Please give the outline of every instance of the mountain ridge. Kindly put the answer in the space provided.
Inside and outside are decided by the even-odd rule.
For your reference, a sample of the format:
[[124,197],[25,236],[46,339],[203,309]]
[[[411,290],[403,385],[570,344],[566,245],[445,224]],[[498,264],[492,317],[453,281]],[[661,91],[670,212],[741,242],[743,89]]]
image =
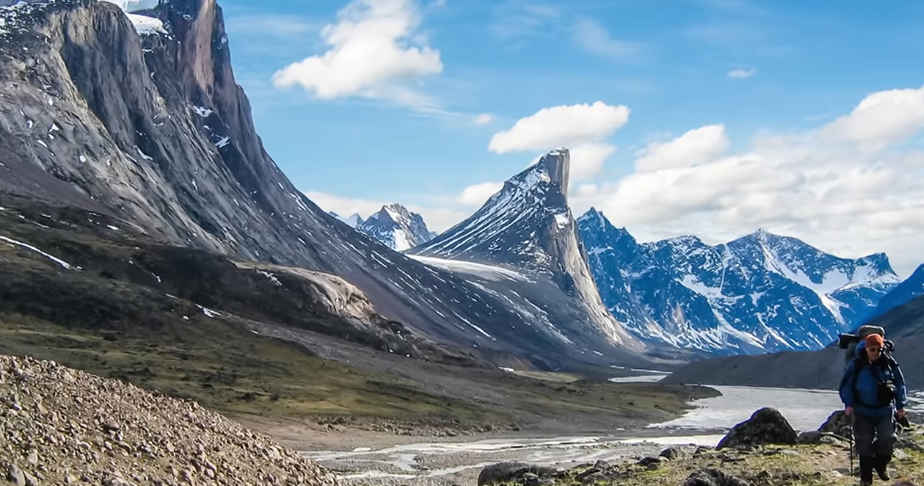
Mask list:
[[356,226],[358,230],[375,238],[393,250],[402,252],[428,242],[435,237],[436,233],[430,231],[420,214],[412,212],[400,204],[392,203],[383,206],[381,209],[364,220],[360,220]]
[[829,255],[795,238],[776,235],[762,229],[721,244],[709,245],[697,236],[685,235],[641,244],[624,228],[616,228],[594,207],[577,220],[590,257],[591,268],[608,308],[640,338],[647,337],[677,347],[688,347],[718,354],[758,353],[787,349],[819,349],[834,340],[839,332],[847,329],[900,281],[883,253],[877,253],[852,260]]
[[0,169],[0,191],[72,205],[108,214],[160,241],[276,265],[292,266],[337,275],[359,288],[381,314],[417,329],[435,341],[475,350],[491,360],[510,353],[529,357],[538,368],[550,368],[591,363],[604,366],[616,361],[647,363],[642,356],[613,347],[603,357],[587,354],[542,333],[523,334],[510,327],[530,328],[524,317],[499,297],[449,272],[415,261],[358,232],[321,209],[294,187],[267,153],[254,128],[246,93],[235,81],[221,7],[213,0],[173,0],[134,14],[162,21],[164,29],[139,29],[116,5],[92,0],[58,0],[53,3],[24,4],[2,10],[6,32],[0,35],[0,147],[7,154]]

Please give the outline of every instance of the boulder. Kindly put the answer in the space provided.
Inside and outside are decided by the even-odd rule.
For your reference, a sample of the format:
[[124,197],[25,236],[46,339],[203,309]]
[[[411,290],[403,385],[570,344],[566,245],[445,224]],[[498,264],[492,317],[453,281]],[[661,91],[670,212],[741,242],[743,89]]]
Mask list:
[[799,434],[797,441],[800,444],[826,444],[835,445],[842,441],[843,437],[832,433],[816,431],[807,431]]
[[561,472],[559,469],[539,466],[516,462],[505,462],[488,466],[482,470],[479,475],[477,485],[481,486],[514,481],[521,479],[525,480],[529,479],[531,483],[538,483],[538,478],[558,476]]
[[797,434],[788,422],[777,409],[769,408],[762,408],[754,413],[749,419],[736,425],[717,445],[716,449],[745,446],[752,446],[768,444],[781,445],[793,445],[797,443]]
[[687,447],[673,446],[665,449],[658,456],[663,457],[669,460],[674,460],[686,458],[691,457],[694,453],[694,449]]
[[683,484],[683,486],[750,486],[748,482],[735,476],[727,474],[717,469],[708,468],[695,472],[688,477]]
[[851,422],[849,417],[845,414],[843,410],[839,410],[832,413],[825,422],[817,431],[820,432],[834,434],[846,439],[850,437],[851,431]]

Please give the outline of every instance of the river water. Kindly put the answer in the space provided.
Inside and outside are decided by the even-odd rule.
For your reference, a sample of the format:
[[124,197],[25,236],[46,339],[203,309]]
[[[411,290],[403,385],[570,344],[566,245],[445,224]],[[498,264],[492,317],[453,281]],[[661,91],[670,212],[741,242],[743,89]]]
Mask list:
[[[488,439],[465,442],[434,442],[400,445],[377,450],[359,449],[352,451],[306,451],[304,455],[336,471],[342,484],[389,485],[393,484],[432,485],[473,484],[482,467],[504,461],[519,461],[550,466],[568,467],[577,464],[599,460],[613,461],[658,454],[666,445],[690,444],[714,446],[731,427],[747,419],[758,409],[768,407],[777,408],[797,431],[817,430],[832,412],[843,408],[836,392],[824,390],[789,389],[725,386],[712,386],[721,392],[722,396],[692,401],[694,408],[675,420],[650,425],[643,435],[632,436],[623,431],[607,436],[587,436],[510,439]],[[924,411],[924,393],[915,393],[909,408]],[[636,378],[643,381],[657,381],[651,373]],[[631,376],[612,380],[616,382],[631,381]]]

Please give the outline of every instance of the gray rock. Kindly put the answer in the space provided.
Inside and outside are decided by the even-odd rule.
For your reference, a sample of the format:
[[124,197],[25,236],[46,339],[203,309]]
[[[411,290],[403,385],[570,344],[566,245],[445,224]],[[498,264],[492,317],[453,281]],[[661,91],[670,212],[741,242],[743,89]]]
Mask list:
[[751,446],[767,444],[788,445],[793,445],[797,443],[798,435],[778,410],[770,408],[762,408],[754,413],[748,420],[737,424],[719,443],[715,449],[720,449],[741,446]]
[[557,469],[516,462],[504,462],[485,467],[480,473],[478,479],[478,486],[514,481],[523,478],[528,474],[537,478],[541,478],[555,476],[560,472]]
[[8,470],[7,480],[11,482],[18,486],[26,486],[26,474],[20,469],[15,465],[11,465]]
[[683,484],[683,486],[750,486],[749,483],[735,476],[727,474],[719,470],[710,468],[695,472],[688,477]]
[[[675,460],[685,458],[692,456],[694,452],[687,448],[677,446],[673,447],[669,447],[663,450],[659,455],[669,460]],[[699,451],[698,447],[695,451]]]

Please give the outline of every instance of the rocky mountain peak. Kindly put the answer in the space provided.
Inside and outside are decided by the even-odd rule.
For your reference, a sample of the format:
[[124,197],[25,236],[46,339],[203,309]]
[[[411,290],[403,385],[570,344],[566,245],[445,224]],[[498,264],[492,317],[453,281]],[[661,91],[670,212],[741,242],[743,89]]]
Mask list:
[[570,175],[570,151],[565,148],[550,151],[539,160],[535,167],[539,170],[548,175],[548,183],[558,189],[564,197],[567,197]]
[[403,205],[392,203],[384,206],[377,212],[364,221],[360,220],[355,227],[362,232],[368,234],[396,251],[405,251],[431,240],[435,235],[428,228],[421,215],[408,211]]

